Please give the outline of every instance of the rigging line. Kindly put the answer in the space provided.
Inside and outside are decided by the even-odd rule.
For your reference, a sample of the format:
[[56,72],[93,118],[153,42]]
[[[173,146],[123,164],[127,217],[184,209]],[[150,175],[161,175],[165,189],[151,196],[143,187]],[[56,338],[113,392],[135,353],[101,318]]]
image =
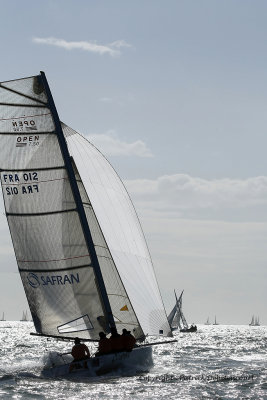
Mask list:
[[[68,337],[56,335],[52,335],[37,333],[30,333],[30,335],[42,337],[49,337],[59,339],[65,340],[69,340],[73,341],[74,338],[72,337]],[[88,342],[99,342],[99,340],[93,339],[88,339],[80,338],[81,341]],[[68,352],[67,354],[69,354]]]
[[39,108],[47,108],[47,106],[42,104],[27,104],[11,103],[2,103],[1,101],[0,106],[20,107],[24,107]]
[[17,119],[21,119],[30,118],[43,116],[50,115],[52,114],[49,111],[48,113],[42,114],[30,115],[26,115],[17,117],[7,118],[1,118],[0,121],[11,120]]
[[91,267],[93,266],[91,264],[87,264],[85,265],[76,266],[68,267],[63,268],[65,269],[60,268],[48,269],[31,269],[19,268],[19,271],[22,272],[34,272],[38,273],[49,272],[61,272],[72,270],[81,269]]
[[41,100],[28,95],[22,93],[13,89],[7,87],[0,83],[0,88],[2,88],[6,90],[19,95],[20,96],[24,97],[42,104],[46,105],[48,104],[43,101],[41,101]]
[[103,245],[95,244],[95,247],[101,248],[106,250],[109,251],[109,250],[106,245]]
[[139,327],[139,324],[138,323],[126,322],[128,321],[124,322],[118,319],[114,314],[115,319],[116,318],[117,318],[116,323],[116,324],[120,325],[118,324],[125,325],[129,325],[137,327]]
[[[111,256],[98,255],[98,258],[101,259],[105,259],[111,261],[112,261],[112,260]],[[95,247],[97,247],[96,245]],[[118,285],[118,282],[117,283]]]
[[32,213],[12,213],[6,212],[6,216],[14,216],[23,217],[30,216],[34,217],[35,216],[40,216],[51,215],[64,213],[73,212],[77,212],[77,211],[76,207],[75,209],[70,209],[55,211],[46,212]]
[[87,257],[91,258],[90,257],[90,255],[88,254],[85,255],[77,256],[65,258],[58,259],[44,260],[31,260],[33,261],[27,260],[17,260],[18,262],[25,263],[40,263],[55,262],[69,260],[77,259]]

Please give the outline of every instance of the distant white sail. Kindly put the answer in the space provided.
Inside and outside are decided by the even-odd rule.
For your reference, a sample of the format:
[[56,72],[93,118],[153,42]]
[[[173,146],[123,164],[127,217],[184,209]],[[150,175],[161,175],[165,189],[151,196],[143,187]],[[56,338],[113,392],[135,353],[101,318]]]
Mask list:
[[177,297],[176,293],[174,290],[176,302],[174,307],[171,311],[168,317],[168,321],[173,331],[174,330],[179,328],[180,329],[188,329],[188,325],[184,315],[182,311],[182,302],[183,290],[178,300]]

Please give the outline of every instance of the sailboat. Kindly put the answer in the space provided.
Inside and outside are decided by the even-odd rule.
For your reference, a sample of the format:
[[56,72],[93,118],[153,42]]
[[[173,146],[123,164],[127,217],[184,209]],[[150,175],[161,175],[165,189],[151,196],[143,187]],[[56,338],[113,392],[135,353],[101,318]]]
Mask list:
[[181,312],[182,302],[182,298],[183,290],[179,298],[178,300],[177,297],[175,290],[174,291],[176,301],[174,306],[167,318],[172,330],[173,331],[178,329],[182,329],[181,322]]
[[27,310],[25,311],[23,311],[21,320],[19,321],[23,322],[27,322],[28,320]]
[[171,311],[168,317],[168,321],[171,327],[172,331],[179,329],[181,333],[182,332],[194,332],[198,331],[196,325],[192,325],[189,327],[182,311],[182,300],[183,290],[179,298],[178,300],[177,297],[175,290],[174,291],[176,301],[175,305]]
[[249,326],[260,326],[259,317],[256,317],[253,315],[250,323]]
[[[77,336],[83,341],[98,341],[100,330],[108,334],[115,326],[119,332],[124,328],[132,332],[138,342],[142,342],[147,335],[172,336],[148,249],[141,226],[130,198],[121,180],[104,156],[80,134],[60,121],[45,74],[41,71],[40,75],[0,83],[0,161],[2,190],[6,214],[19,270],[37,335],[72,340]],[[88,363],[98,373],[108,365],[122,365],[124,360],[143,365],[146,370],[152,363],[152,346],[141,345],[131,352],[109,355],[91,359]],[[63,374],[69,369],[64,368],[57,373]]]
[[219,325],[219,324],[216,319],[216,315],[215,318],[213,325]]
[[205,321],[205,325],[210,325],[211,324],[208,316],[206,323]]
[[6,321],[4,313],[4,311],[2,315],[1,321]]

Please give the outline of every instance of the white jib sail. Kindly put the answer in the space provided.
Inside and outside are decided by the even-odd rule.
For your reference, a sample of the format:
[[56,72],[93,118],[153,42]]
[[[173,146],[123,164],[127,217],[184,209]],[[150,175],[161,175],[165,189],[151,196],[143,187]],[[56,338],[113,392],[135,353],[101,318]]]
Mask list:
[[[78,170],[100,226],[104,237],[129,299],[135,312],[144,334],[155,335],[162,334],[166,336],[170,335],[170,328],[156,279],[151,259],[141,226],[130,198],[120,179],[112,167],[102,154],[89,142],[81,135],[66,125],[62,124],[64,134],[66,138],[69,150],[74,159]],[[124,313],[128,311],[121,311],[120,314]]]

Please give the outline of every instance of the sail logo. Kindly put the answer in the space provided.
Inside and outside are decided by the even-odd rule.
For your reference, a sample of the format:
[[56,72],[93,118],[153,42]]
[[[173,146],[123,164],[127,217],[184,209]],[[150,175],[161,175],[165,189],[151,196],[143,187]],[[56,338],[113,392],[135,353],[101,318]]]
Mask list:
[[34,120],[26,120],[26,119],[22,121],[12,121],[12,128],[14,132],[31,131],[36,131],[37,129],[37,128],[36,124]]
[[27,145],[32,146],[38,146],[39,144],[39,135],[32,135],[28,136],[18,136],[16,139],[16,147],[26,147]]
[[36,274],[32,273],[27,274],[27,279],[30,286],[35,289],[41,286],[53,286],[68,285],[72,285],[80,282],[80,278],[78,273],[76,274],[54,275],[41,275],[39,278]]
[[37,276],[33,273],[29,273],[31,274],[28,274],[27,279],[28,279],[28,283],[29,283],[31,287],[36,288],[41,285],[40,284],[40,283]]

